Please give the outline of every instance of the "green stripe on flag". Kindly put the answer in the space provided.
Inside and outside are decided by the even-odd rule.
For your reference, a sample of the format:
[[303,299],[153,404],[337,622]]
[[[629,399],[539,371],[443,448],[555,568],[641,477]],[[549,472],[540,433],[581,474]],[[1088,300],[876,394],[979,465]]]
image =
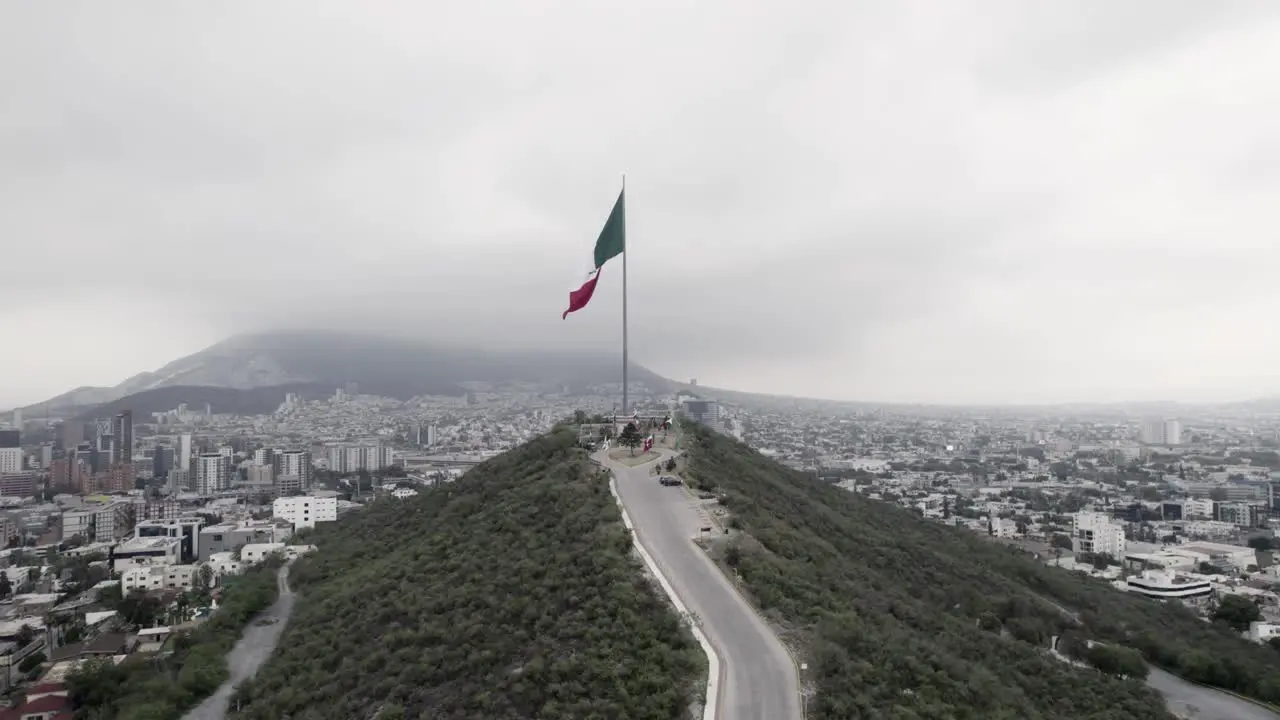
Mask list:
[[610,259],[625,251],[625,188],[620,193],[595,245],[594,256],[595,267],[599,268]]

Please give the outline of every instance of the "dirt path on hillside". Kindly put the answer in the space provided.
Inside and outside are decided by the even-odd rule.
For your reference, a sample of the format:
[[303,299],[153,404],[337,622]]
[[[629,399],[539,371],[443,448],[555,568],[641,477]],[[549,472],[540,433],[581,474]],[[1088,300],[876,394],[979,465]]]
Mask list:
[[[216,692],[185,715],[183,720],[225,720],[235,688],[245,680],[253,676],[267,660],[275,648],[292,614],[296,598],[288,583],[288,574],[291,564],[287,563],[278,571],[277,578],[279,592],[278,599],[271,607],[250,623],[227,658],[230,676]],[[265,625],[259,624],[264,619],[275,619],[274,623]]]

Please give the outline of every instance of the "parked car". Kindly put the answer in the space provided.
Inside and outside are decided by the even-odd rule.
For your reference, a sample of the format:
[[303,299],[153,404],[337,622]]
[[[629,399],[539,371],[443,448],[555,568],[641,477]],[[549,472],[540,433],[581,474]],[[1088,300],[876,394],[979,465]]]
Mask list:
[[659,479],[661,484],[665,486],[678,486],[683,483],[680,479],[673,476],[663,475]]

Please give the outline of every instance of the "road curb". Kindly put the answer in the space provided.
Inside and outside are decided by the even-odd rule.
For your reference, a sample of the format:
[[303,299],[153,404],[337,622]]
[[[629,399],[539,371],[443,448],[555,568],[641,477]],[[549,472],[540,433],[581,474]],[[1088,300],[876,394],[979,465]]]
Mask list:
[[[644,547],[624,505],[616,489],[616,478],[610,472],[609,489],[619,508],[624,525],[632,534],[633,545],[650,571],[656,577],[664,592],[678,612],[683,616],[693,617],[652,557]],[[704,633],[696,623],[691,622],[690,626],[692,633],[706,655],[708,663],[708,673],[704,703],[703,720],[718,720],[718,704],[720,688],[720,659]]]

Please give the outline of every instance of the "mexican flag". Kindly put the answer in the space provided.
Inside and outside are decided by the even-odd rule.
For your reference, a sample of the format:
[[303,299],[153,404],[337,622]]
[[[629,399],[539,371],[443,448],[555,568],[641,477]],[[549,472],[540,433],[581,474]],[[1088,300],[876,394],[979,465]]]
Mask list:
[[589,275],[589,279],[579,288],[570,292],[569,305],[562,315],[563,320],[567,315],[586,307],[593,295],[603,267],[606,262],[625,251],[625,188],[619,195],[595,245],[594,252],[594,268]]

